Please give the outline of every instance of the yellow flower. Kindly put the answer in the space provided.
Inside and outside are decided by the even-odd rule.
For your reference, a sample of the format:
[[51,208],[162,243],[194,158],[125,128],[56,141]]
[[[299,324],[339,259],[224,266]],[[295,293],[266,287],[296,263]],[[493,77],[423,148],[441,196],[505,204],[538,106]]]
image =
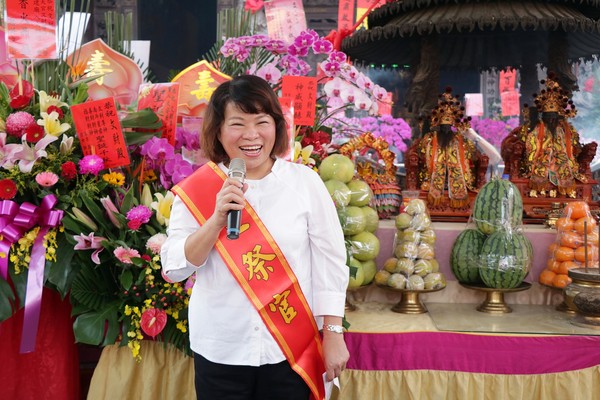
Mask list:
[[119,187],[124,185],[125,181],[125,175],[119,172],[109,172],[111,173],[106,173],[102,175],[102,179],[106,182],[113,186]]
[[53,105],[60,108],[63,107],[68,107],[68,104],[61,102],[58,96],[48,95],[45,91],[41,90],[43,91],[39,91],[40,111],[42,113],[46,113],[48,108]]
[[314,165],[314,160],[310,157],[313,151],[314,147],[313,145],[309,145],[303,148],[301,146],[300,142],[295,141],[294,144],[294,150],[293,161],[297,163],[301,163],[305,165]]
[[173,193],[169,191],[165,196],[161,193],[155,193],[154,197],[158,200],[150,204],[151,208],[156,211],[156,215],[158,222],[162,225],[168,226],[170,217],[171,209],[174,199]]
[[59,115],[55,110],[49,114],[45,112],[40,113],[42,119],[38,119],[37,124],[44,127],[44,131],[48,134],[57,137],[68,130],[71,126],[67,123],[61,123],[59,119]]

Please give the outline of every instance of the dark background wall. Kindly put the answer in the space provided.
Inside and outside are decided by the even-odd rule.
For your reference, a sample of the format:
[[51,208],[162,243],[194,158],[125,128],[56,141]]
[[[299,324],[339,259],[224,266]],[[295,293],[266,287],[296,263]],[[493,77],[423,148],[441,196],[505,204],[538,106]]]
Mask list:
[[151,40],[150,63],[150,68],[156,77],[158,82],[165,82],[171,75],[170,70],[179,71],[196,62],[213,46],[216,40],[216,30],[217,0],[144,0],[138,2],[138,40]]

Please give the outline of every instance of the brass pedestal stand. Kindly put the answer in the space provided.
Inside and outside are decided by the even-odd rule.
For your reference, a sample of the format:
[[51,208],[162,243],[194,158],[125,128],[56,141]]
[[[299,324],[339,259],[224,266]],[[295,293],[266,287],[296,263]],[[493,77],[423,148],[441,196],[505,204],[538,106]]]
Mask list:
[[482,284],[467,284],[461,283],[461,286],[470,289],[482,292],[486,294],[486,299],[477,307],[477,311],[493,314],[503,314],[512,312],[512,308],[505,302],[504,295],[506,293],[519,292],[530,288],[532,284],[524,282],[515,288],[493,288],[487,287]]
[[445,286],[440,288],[434,289],[413,290],[405,289],[398,289],[382,285],[376,285],[379,287],[396,292],[398,292],[402,294],[401,300],[393,306],[391,310],[398,313],[409,314],[419,314],[426,313],[427,309],[420,299],[419,294],[436,292],[445,288]]

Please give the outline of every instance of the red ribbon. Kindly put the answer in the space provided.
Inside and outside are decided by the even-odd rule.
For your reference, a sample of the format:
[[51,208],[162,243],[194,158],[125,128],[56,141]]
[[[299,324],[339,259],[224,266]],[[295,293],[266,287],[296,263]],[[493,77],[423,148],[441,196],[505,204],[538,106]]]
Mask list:
[[34,350],[38,327],[41,305],[46,250],[43,244],[45,236],[50,229],[59,225],[65,212],[53,209],[58,201],[55,195],[50,194],[43,198],[40,207],[24,201],[21,205],[9,200],[5,200],[0,203],[0,223],[2,239],[0,243],[0,251],[4,253],[0,260],[0,273],[6,281],[7,277],[10,246],[16,242],[27,232],[37,226],[41,227],[32,247],[29,268],[26,290],[23,329],[20,352],[26,353]]

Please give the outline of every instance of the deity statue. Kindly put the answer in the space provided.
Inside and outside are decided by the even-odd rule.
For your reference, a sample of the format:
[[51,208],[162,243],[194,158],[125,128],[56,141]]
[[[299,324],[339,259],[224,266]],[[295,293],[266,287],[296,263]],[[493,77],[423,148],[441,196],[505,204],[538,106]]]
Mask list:
[[576,108],[566,93],[551,76],[541,82],[547,87],[538,95],[534,95],[537,111],[541,113],[541,118],[529,133],[524,136],[524,147],[522,167],[523,171],[523,176],[529,179],[530,197],[545,197],[548,191],[551,198],[557,195],[576,198],[576,190],[577,182],[586,183],[588,179],[585,173],[585,168],[580,168],[579,159],[585,152],[579,142],[579,134],[569,122],[568,118],[574,117],[576,113]]
[[488,157],[480,153],[473,142],[462,133],[471,126],[468,121],[464,119],[464,110],[457,97],[453,96],[449,87],[445,92],[439,95],[437,106],[432,110],[429,131],[419,140],[414,143],[407,155],[407,189],[418,188],[427,192],[427,199],[430,207],[439,207],[448,196],[448,205],[453,209],[464,209],[470,206],[469,192],[474,192],[485,183],[485,175],[488,164]]

